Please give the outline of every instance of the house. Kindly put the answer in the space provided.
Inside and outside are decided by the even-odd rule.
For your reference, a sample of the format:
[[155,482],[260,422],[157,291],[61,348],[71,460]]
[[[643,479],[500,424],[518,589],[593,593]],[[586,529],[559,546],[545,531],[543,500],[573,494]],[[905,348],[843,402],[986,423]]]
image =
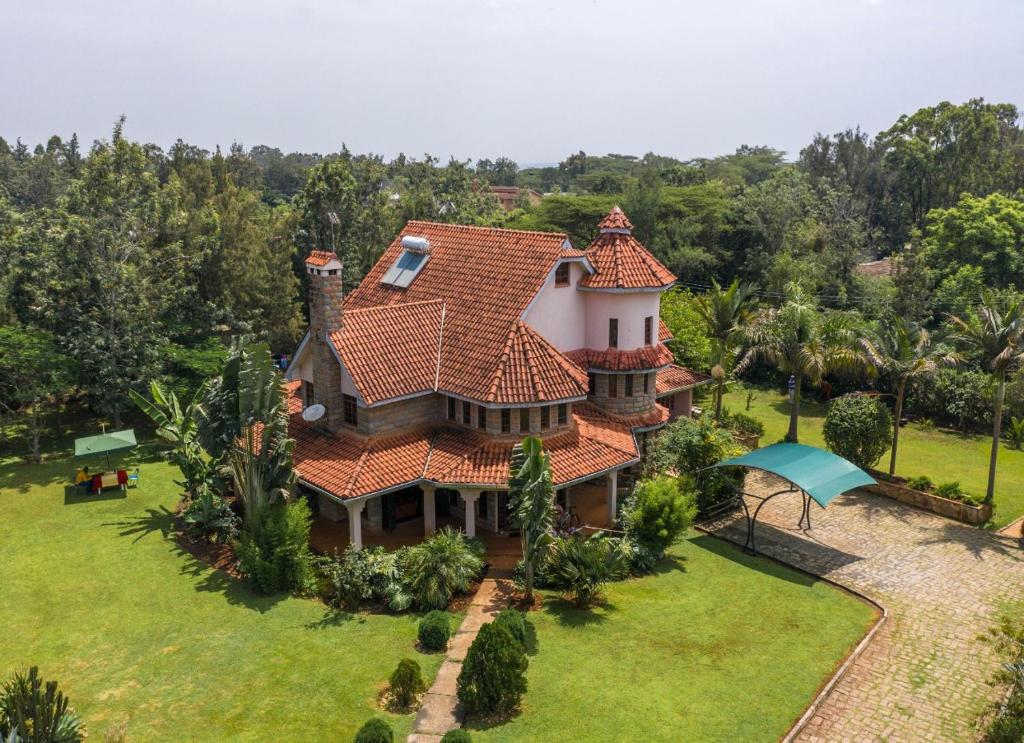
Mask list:
[[530,189],[520,188],[513,186],[490,186],[489,191],[499,202],[504,211],[511,211],[519,207],[520,203],[524,201],[533,207],[540,202],[542,198],[542,194]]
[[554,481],[562,505],[586,511],[587,523],[614,521],[620,481],[640,462],[646,438],[676,416],[690,415],[692,389],[710,379],[673,363],[668,330],[659,318],[659,298],[676,278],[637,241],[626,215],[617,207],[600,223],[598,238],[584,250],[575,248],[565,234],[410,221],[357,288],[343,298],[340,260],[333,252],[313,251],[306,260],[310,291],[310,327],[287,371],[295,465],[301,484],[317,492],[320,517],[347,524],[349,544],[361,547],[365,530],[380,533],[408,523],[430,535],[442,521],[452,521],[474,536],[478,528],[495,533],[506,532],[508,461],[514,445],[529,433],[541,437],[550,456]]
[[882,278],[895,276],[896,271],[896,267],[892,257],[884,257],[877,260],[861,263],[856,265],[853,270],[855,274],[862,276],[874,278]]

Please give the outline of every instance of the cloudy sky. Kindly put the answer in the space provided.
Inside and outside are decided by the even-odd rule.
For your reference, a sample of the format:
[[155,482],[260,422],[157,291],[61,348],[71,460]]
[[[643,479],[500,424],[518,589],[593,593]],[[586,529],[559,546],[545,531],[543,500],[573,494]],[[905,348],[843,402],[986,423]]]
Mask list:
[[558,161],[572,151],[642,153],[650,151],[687,158],[727,153],[740,144],[767,144],[795,154],[817,131],[830,132],[858,124],[875,134],[904,113],[943,100],[961,101],[977,96],[1024,105],[1024,3],[1019,0],[403,0],[209,0],[0,0],[0,136],[32,143],[76,131],[84,142],[108,135],[116,116],[126,114],[128,136],[166,146],[179,137],[203,146],[268,143],[287,150],[334,151],[345,141],[352,150],[478,158],[508,155],[522,163]]

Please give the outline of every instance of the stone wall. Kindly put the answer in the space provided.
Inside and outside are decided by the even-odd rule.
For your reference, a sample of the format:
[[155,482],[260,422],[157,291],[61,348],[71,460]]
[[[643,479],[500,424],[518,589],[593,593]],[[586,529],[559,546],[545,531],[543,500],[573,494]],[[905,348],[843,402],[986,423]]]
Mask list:
[[310,345],[313,365],[314,403],[323,405],[328,413],[321,419],[321,425],[329,431],[336,431],[342,426],[343,414],[341,372],[340,366],[329,345],[328,337],[331,332],[341,330],[343,323],[342,301],[343,293],[340,268],[333,273],[323,273],[318,269],[312,269],[309,276],[310,330]]
[[983,524],[990,520],[992,515],[992,504],[974,505],[941,497],[934,494],[916,490],[891,482],[880,481],[875,485],[865,487],[868,491],[891,498],[903,503],[949,518],[975,525]]
[[359,408],[357,430],[361,435],[382,435],[406,428],[430,424],[436,422],[439,404],[439,395],[429,394],[424,396],[402,400],[371,408]]
[[[655,382],[653,373],[646,374],[649,378],[648,388],[649,392],[644,395],[643,388],[645,374],[639,373],[630,374],[624,373],[608,374],[598,373],[594,375],[595,388],[594,393],[589,398],[594,404],[611,413],[619,415],[631,415],[643,413],[653,410],[655,403]],[[613,375],[616,379],[617,393],[616,397],[609,397],[609,380]],[[633,395],[626,397],[626,377],[633,377]]]

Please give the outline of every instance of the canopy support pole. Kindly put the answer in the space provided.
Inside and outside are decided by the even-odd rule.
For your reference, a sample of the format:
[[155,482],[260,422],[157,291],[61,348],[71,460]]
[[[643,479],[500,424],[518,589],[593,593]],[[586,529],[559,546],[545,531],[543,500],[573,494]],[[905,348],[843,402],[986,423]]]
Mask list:
[[[754,530],[760,510],[765,504],[769,500],[779,495],[785,494],[793,492],[793,488],[789,487],[785,489],[776,491],[764,497],[748,494],[741,491],[737,491],[738,497],[746,512],[747,524],[747,534],[743,549],[751,554],[756,554],[756,549],[754,535]],[[747,495],[760,501],[756,508],[752,517],[744,499],[743,495]],[[801,523],[804,517],[801,516]]]

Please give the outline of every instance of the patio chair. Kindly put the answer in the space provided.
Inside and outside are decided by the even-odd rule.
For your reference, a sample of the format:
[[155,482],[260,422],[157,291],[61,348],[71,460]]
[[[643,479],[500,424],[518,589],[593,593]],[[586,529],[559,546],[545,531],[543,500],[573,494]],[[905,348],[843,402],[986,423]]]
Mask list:
[[138,487],[140,479],[140,472],[137,467],[134,471],[128,472],[127,477],[127,485],[133,487]]

